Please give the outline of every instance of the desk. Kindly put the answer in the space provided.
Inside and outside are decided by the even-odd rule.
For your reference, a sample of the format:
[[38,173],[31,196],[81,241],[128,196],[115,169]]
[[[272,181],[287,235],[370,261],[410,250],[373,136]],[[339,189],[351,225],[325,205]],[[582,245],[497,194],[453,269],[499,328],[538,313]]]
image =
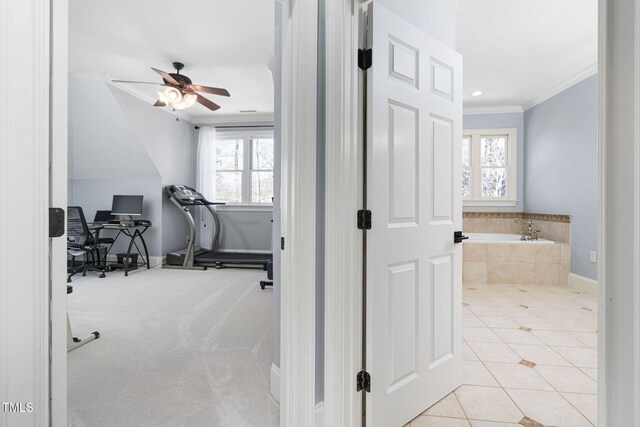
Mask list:
[[135,241],[137,237],[142,244],[144,249],[144,256],[143,265],[146,265],[148,270],[150,267],[148,250],[143,235],[151,226],[151,222],[147,221],[143,224],[137,224],[128,222],[116,223],[90,223],[88,224],[90,231],[94,232],[94,237],[96,244],[98,243],[101,230],[114,230],[118,231],[113,243],[106,252],[104,260],[100,260],[100,262],[104,261],[105,266],[108,254],[120,235],[123,235],[130,238],[128,249],[124,261],[124,266],[125,276],[128,276],[129,268],[129,260],[133,246],[136,247],[137,253],[142,254],[138,246]]

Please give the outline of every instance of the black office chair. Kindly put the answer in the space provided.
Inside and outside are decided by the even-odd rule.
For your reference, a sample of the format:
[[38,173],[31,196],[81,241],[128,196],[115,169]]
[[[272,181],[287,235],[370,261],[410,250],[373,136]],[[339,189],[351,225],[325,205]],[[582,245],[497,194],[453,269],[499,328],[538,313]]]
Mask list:
[[[100,238],[97,243],[88,227],[82,208],[78,206],[69,206],[67,213],[67,251],[71,258],[70,265],[68,269],[68,277],[67,282],[71,282],[71,277],[76,274],[81,272],[84,277],[87,271],[96,271],[102,273],[98,276],[102,278],[106,277],[105,273],[106,267],[89,263],[88,256],[91,256],[92,260],[99,259],[99,254],[98,250]],[[76,257],[82,257],[80,265],[76,265]]]

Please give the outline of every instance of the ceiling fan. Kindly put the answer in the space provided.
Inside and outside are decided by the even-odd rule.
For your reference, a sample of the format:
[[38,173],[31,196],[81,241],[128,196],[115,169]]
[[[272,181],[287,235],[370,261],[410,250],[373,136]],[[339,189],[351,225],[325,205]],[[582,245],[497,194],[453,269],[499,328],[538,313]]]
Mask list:
[[179,110],[191,107],[197,102],[213,111],[222,108],[217,104],[204,97],[196,92],[200,92],[229,97],[229,92],[225,89],[192,84],[191,78],[179,73],[184,68],[184,64],[177,62],[173,62],[172,64],[176,71],[175,73],[168,73],[152,67],[150,68],[163,77],[163,83],[144,82],[120,80],[112,80],[112,82],[122,83],[145,84],[159,85],[168,87],[162,92],[158,92],[158,99],[153,106],[162,107],[171,104],[175,109]]

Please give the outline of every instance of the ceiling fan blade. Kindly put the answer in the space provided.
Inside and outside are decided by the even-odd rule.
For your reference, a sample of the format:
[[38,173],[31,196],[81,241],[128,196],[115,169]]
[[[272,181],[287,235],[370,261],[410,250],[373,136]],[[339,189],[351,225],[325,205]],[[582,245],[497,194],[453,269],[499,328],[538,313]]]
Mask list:
[[228,97],[230,96],[229,92],[225,89],[198,85],[189,85],[190,88],[195,91],[213,94],[222,96],[226,96]]
[[197,102],[201,104],[206,107],[212,111],[214,111],[220,108],[220,106],[204,97],[196,93],[195,94],[197,98]]
[[150,68],[159,74],[168,82],[174,85],[179,85],[179,82],[174,79],[171,75],[165,72],[155,68],[152,67]]
[[137,84],[142,84],[159,85],[164,86],[164,84],[163,83],[151,82],[132,81],[124,80],[111,80],[112,83],[118,83]]
[[159,99],[154,103],[155,108],[156,107],[165,107],[167,104]]

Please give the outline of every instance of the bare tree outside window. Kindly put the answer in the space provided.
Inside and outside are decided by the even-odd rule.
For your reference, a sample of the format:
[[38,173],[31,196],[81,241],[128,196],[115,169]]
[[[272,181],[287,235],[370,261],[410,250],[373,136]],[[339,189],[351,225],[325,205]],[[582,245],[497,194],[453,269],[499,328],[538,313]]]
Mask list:
[[230,137],[226,140],[223,136],[216,141],[216,200],[230,204],[249,205],[272,204],[273,198],[274,141],[273,136],[253,137],[246,133],[246,136]]

